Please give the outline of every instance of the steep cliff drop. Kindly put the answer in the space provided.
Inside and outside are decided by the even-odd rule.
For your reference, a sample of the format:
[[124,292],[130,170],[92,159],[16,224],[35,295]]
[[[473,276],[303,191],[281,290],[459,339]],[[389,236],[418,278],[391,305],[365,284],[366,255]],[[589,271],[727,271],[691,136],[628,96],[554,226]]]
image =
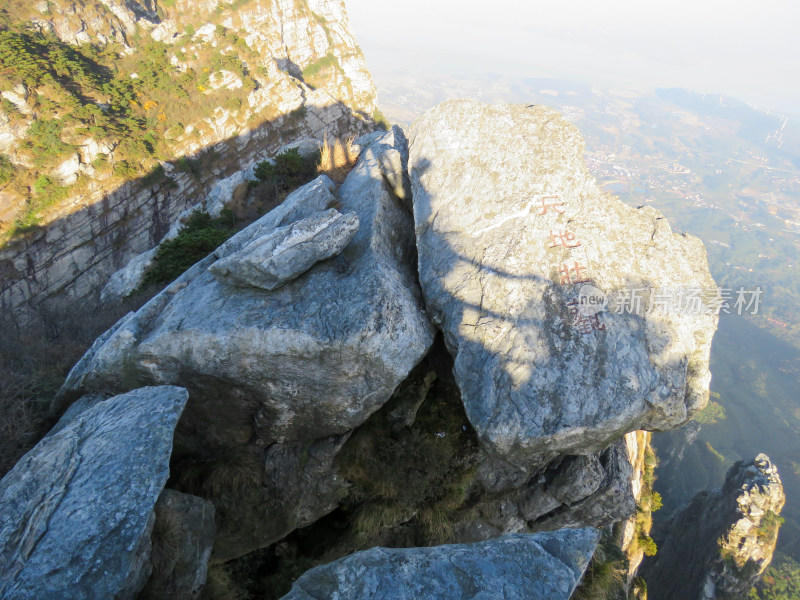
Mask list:
[[744,597],[772,560],[781,521],[779,516],[785,502],[783,488],[776,468],[765,454],[759,454],[753,461],[736,463],[728,472],[723,486],[715,491],[699,493],[677,514],[654,535],[659,547],[658,555],[644,561],[640,573],[647,583],[648,598],[652,600],[671,600],[677,598],[692,600],[706,600]]
[[342,139],[375,129],[376,91],[340,0],[255,0],[227,3],[180,0],[170,2],[14,2],[0,10],[0,90],[0,305],[7,314],[14,310],[21,319],[59,300],[92,302],[111,274],[157,244],[186,210],[199,202],[203,208],[218,211],[235,190],[218,183],[275,154],[284,145],[299,140]]

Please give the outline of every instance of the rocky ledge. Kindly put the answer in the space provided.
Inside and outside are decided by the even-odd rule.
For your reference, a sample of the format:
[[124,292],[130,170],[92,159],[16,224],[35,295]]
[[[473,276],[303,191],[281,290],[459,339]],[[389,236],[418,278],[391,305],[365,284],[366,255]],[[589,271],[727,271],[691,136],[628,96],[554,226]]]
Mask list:
[[658,555],[651,559],[646,559],[640,572],[648,584],[649,596],[652,600],[668,600],[676,598],[707,600],[744,597],[772,560],[781,521],[779,515],[785,503],[785,496],[777,469],[765,454],[760,454],[753,460],[736,462],[728,472],[723,486],[715,491],[699,493],[677,514],[653,535],[659,545]]

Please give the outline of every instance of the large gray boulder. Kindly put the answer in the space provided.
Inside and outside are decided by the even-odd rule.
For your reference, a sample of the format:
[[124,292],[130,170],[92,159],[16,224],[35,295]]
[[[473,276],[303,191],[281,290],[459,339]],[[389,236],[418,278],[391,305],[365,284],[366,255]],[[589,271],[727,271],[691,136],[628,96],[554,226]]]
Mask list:
[[[583,143],[578,129],[547,107],[448,101],[426,113],[411,127],[409,159],[421,284],[430,316],[443,331],[449,349],[455,358],[455,373],[468,415],[482,441],[496,454],[521,466],[560,454],[595,452],[634,429],[669,429],[678,426],[707,403],[709,379],[708,361],[711,342],[718,318],[712,307],[717,291],[708,270],[704,247],[696,237],[673,233],[664,217],[650,207],[634,208],[599,190],[583,163]],[[690,310],[664,310],[661,294],[667,289],[672,295],[697,290]],[[600,298],[601,291],[614,300],[600,313],[591,304],[579,305],[582,287]],[[629,310],[628,291],[641,289],[630,294],[643,296],[640,310]]]
[[[245,443],[257,437],[259,444],[304,442],[350,431],[380,407],[432,344],[433,330],[424,313],[414,267],[413,219],[384,184],[379,158],[388,150],[407,151],[401,131],[388,132],[363,151],[359,161],[334,198],[330,181],[325,176],[293,192],[280,206],[226,242],[210,256],[199,262],[134,314],[125,317],[93,345],[69,375],[60,396],[65,399],[76,392],[118,390],[145,383],[178,384],[188,387],[192,396],[182,423],[198,450]],[[361,226],[344,251],[272,291],[251,287],[234,287],[218,281],[208,269],[215,261],[224,261],[282,227],[326,209],[338,201],[341,211],[356,215]]]
[[575,589],[595,549],[599,536],[597,531],[591,528],[535,534],[515,534],[476,544],[451,545],[423,548],[373,548],[313,569],[301,576],[282,600],[310,600],[322,598],[336,598],[340,600],[394,600],[401,598],[420,600],[487,600],[501,597],[507,600],[567,600]]
[[135,598],[150,574],[150,535],[154,520],[154,507],[168,477],[174,430],[188,396],[186,391],[176,386],[144,388],[105,400],[98,400],[80,413],[67,415],[67,421],[28,452],[0,482],[0,595],[5,599],[82,599]]

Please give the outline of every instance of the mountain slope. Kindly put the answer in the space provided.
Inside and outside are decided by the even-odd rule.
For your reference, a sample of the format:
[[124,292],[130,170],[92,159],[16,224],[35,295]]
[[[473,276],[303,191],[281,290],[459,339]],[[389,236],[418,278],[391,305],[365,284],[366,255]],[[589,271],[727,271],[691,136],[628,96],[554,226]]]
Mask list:
[[336,138],[371,130],[376,104],[374,86],[353,36],[341,1],[240,0],[230,3],[176,1],[138,3],[111,1],[105,2],[13,2],[0,11],[0,208],[0,241],[12,239],[0,252],[1,300],[6,309],[36,304],[62,291],[77,299],[89,295],[132,256],[157,244],[181,212],[208,192],[212,182],[271,155],[288,142],[301,138]]

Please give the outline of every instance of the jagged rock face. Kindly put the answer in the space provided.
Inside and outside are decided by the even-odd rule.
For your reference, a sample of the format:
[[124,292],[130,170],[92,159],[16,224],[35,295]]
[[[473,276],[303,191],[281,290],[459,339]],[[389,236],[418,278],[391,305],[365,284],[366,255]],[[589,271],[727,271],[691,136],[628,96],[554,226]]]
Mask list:
[[155,247],[134,257],[124,268],[117,271],[111,276],[101,291],[100,299],[103,303],[121,299],[134,292],[140,286],[143,281],[147,271],[153,263],[159,247]]
[[193,600],[198,597],[204,586],[215,533],[214,508],[212,503],[201,498],[166,488],[161,494],[155,506],[155,522],[153,527],[151,560],[152,574],[137,600],[158,600],[166,598],[173,600]]
[[[268,544],[335,508],[342,485],[329,465],[348,433],[379,408],[425,354],[433,341],[433,330],[424,313],[413,269],[413,229],[410,215],[384,186],[380,158],[388,149],[406,153],[405,140],[399,128],[372,142],[334,197],[332,184],[324,176],[292,193],[282,205],[242,231],[188,271],[136,313],[125,317],[95,343],[71,372],[60,394],[64,399],[86,390],[118,390],[145,383],[185,384],[192,394],[178,433],[179,454],[203,457],[215,452],[234,452],[247,448],[276,484],[258,488],[257,499],[217,508],[223,515],[241,511],[234,521],[221,519],[214,556],[228,558]],[[360,227],[350,243],[337,257],[324,261],[274,291],[222,284],[208,270],[215,261],[223,260],[283,226],[325,210],[337,200],[343,212],[356,214]],[[266,507],[282,518],[266,518]]]
[[[665,218],[651,207],[632,208],[598,189],[583,163],[583,143],[578,130],[550,108],[518,105],[487,105],[471,101],[447,101],[430,111],[413,124],[410,135],[410,170],[421,283],[427,308],[455,358],[455,372],[469,417],[483,442],[499,455],[521,467],[561,453],[594,453],[633,429],[669,429],[684,422],[707,402],[709,381],[708,358],[718,316],[703,303],[695,315],[657,310],[646,312],[662,289],[715,289],[702,244],[696,237],[673,234]],[[613,310],[584,314],[577,304],[583,283],[621,299],[626,290],[649,288],[639,311]]]
[[[109,276],[135,257],[159,244],[174,222],[200,199],[214,195],[214,183],[273,155],[290,141],[306,138],[316,140],[345,138],[375,129],[370,117],[376,109],[376,92],[363,57],[354,39],[342,0],[253,0],[235,5],[181,0],[168,6],[153,3],[147,10],[135,3],[110,0],[102,3],[53,1],[14,6],[16,20],[29,21],[69,43],[120,44],[123,54],[134,54],[152,40],[163,41],[176,73],[203,72],[191,57],[220,53],[244,56],[243,67],[255,84],[237,110],[226,105],[227,97],[219,94],[204,101],[211,113],[182,119],[180,133],[164,134],[163,157],[206,160],[210,167],[194,175],[184,171],[179,161],[162,161],[166,178],[159,183],[125,182],[92,165],[99,156],[112,166],[120,162],[120,140],[110,141],[84,137],[64,139],[78,149],[55,166],[51,175],[64,184],[77,178],[88,183],[70,188],[68,198],[42,216],[42,229],[26,233],[0,250],[0,307],[24,314],[53,299],[88,300],[107,283]],[[16,107],[13,120],[0,109],[0,146],[20,171],[31,166],[21,147],[36,112],[34,106],[38,91],[23,86],[7,91]],[[0,192],[0,235],[23,213],[29,196],[6,189]],[[230,83],[225,89],[241,88],[241,79],[229,83],[230,71],[210,72],[211,88]],[[241,38],[237,45],[217,39],[215,23]],[[302,72],[311,69],[315,76],[304,82]],[[159,163],[141,169],[142,176]]]
[[[494,500],[498,509],[494,515],[475,518],[457,526],[458,541],[473,541],[490,539],[504,533],[526,531],[545,531],[568,527],[603,527],[629,517],[636,509],[633,484],[634,469],[624,441],[620,440],[597,454],[563,456],[545,465],[538,465],[539,469],[530,479],[515,483],[504,481],[504,490],[500,493],[491,477],[502,473],[504,468],[485,454],[480,469],[483,476],[483,485],[490,494],[495,494]],[[519,471],[512,469],[507,474],[519,476]]]
[[[625,445],[629,461],[632,466],[633,474],[631,481],[635,501],[638,509],[647,511],[652,515],[651,506],[646,506],[640,503],[646,485],[650,485],[645,480],[645,471],[649,468],[656,468],[646,466],[646,455],[648,451],[653,451],[649,447],[652,436],[650,432],[636,431],[625,436]],[[645,531],[637,530],[637,519],[635,513],[633,516],[617,523],[615,528],[619,535],[619,546],[628,560],[627,580],[626,584],[629,588],[644,558],[644,551],[638,542],[637,538],[640,533],[650,534],[649,525]]]
[[97,400],[84,410],[71,413],[0,481],[0,595],[6,599],[55,598],[135,598],[150,574],[151,531],[154,519],[154,507],[168,477],[174,429],[188,396],[184,389],[169,386],[144,388],[105,400]]
[[765,454],[759,454],[752,462],[737,462],[729,471],[722,488],[712,492],[702,492],[653,535],[659,545],[658,555],[645,561],[640,572],[648,584],[648,597],[654,600],[680,598],[704,600],[741,597],[747,594],[771,561],[777,539],[780,522],[778,516],[785,502],[783,488],[776,468]]
[[511,600],[568,600],[593,554],[599,536],[595,529],[579,529],[531,535],[515,534],[476,544],[403,549],[374,548],[311,570],[300,577],[283,600],[309,600],[319,598],[339,598],[343,600],[392,600],[398,598],[414,598],[418,600],[460,600],[501,597]]
[[222,283],[235,286],[251,286],[267,290],[273,290],[302,274],[318,262],[339,254],[353,238],[359,227],[358,217],[352,213],[344,215],[332,208],[325,211],[321,211],[293,224],[278,228],[275,232],[251,243],[240,250],[215,262],[209,267],[209,271]]

